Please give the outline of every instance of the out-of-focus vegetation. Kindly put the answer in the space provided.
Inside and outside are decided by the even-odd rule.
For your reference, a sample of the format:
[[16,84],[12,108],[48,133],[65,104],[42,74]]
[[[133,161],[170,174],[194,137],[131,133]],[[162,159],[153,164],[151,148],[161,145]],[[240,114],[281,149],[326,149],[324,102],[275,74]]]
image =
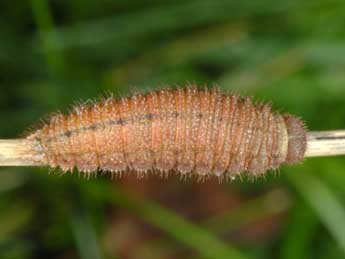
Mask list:
[[[274,108],[300,115],[313,130],[337,129],[345,127],[345,2],[341,0],[289,1],[257,0],[225,1],[186,0],[182,1],[138,0],[99,1],[85,0],[62,1],[33,0],[29,1],[1,1],[0,6],[0,138],[17,138],[27,126],[38,122],[38,118],[56,110],[68,111],[71,103],[96,97],[110,92],[117,96],[123,96],[134,92],[193,82],[203,85],[218,84],[223,90],[252,95],[258,100],[272,101]],[[172,175],[167,181],[153,177],[138,181],[135,176],[112,181],[104,175],[88,181],[75,174],[60,177],[59,172],[48,175],[49,170],[45,168],[0,168],[0,258],[7,258],[268,258],[294,259],[317,258],[345,258],[345,157],[309,159],[301,165],[285,168],[253,183],[239,180],[220,184],[215,179],[205,183],[183,182]]]

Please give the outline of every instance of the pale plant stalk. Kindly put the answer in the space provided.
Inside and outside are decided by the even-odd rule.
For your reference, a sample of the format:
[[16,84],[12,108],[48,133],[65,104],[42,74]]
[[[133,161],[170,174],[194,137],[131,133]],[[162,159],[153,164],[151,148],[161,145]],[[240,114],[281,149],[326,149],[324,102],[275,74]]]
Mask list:
[[[338,130],[336,131],[332,131],[310,132],[307,133],[307,148],[306,152],[305,157],[313,157],[330,156],[345,155],[345,130]],[[42,166],[42,164],[38,162],[34,162],[31,158],[30,149],[28,142],[24,139],[4,139],[0,141],[0,166]]]
[[30,149],[30,145],[28,143],[26,139],[3,139],[1,140],[0,141],[0,166],[41,166],[42,164],[35,162],[31,159]]

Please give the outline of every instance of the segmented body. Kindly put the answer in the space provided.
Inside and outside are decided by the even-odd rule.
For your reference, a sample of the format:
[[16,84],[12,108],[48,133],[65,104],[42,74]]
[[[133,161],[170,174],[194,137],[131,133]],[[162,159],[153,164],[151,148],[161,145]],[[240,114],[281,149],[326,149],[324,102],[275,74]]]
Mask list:
[[176,171],[182,174],[190,173],[200,176],[215,175],[221,177],[226,173],[232,177],[242,172],[255,176],[264,174],[268,169],[277,169],[282,163],[295,163],[303,159],[306,143],[306,136],[303,123],[295,117],[271,112],[270,105],[254,105],[250,98],[244,98],[234,95],[225,95],[217,90],[200,90],[194,87],[171,90],[164,90],[117,100],[111,98],[91,105],[79,106],[70,114],[53,116],[50,122],[27,138],[35,142],[35,152],[40,153],[44,163],[52,167],[60,167],[66,171],[76,168],[80,171],[88,173],[100,170],[114,172],[132,171],[145,172],[156,170],[163,172]]

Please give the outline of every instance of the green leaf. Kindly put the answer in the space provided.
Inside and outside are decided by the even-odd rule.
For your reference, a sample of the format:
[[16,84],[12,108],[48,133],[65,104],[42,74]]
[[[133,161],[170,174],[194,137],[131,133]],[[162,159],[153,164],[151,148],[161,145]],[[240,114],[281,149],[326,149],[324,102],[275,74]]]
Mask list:
[[298,174],[289,174],[288,178],[291,182],[296,188],[302,196],[308,203],[313,209],[333,237],[341,248],[345,255],[345,209],[343,204],[329,187],[318,179],[317,176],[305,172]]

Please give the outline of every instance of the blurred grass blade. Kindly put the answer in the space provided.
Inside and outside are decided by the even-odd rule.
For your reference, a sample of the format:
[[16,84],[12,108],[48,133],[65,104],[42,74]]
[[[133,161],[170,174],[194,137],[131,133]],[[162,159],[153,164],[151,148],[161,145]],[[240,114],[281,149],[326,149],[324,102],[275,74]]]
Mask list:
[[74,237],[76,241],[77,247],[81,259],[101,259],[100,250],[97,241],[96,234],[88,216],[84,213],[80,212],[70,215],[70,221]]
[[0,215],[0,245],[16,237],[17,232],[23,231],[28,223],[29,224],[30,220],[33,220],[34,212],[32,207],[20,202],[16,202],[10,206],[6,208],[6,211],[2,211]]
[[141,198],[135,197],[131,193],[125,192],[118,187],[120,186],[112,186],[110,184],[108,189],[101,192],[108,193],[110,200],[120,206],[125,207],[135,213],[139,217],[151,224],[161,229],[180,242],[194,249],[203,257],[208,258],[222,258],[243,259],[247,258],[237,250],[228,244],[226,244],[207,231],[187,221],[173,212],[149,200],[145,200]]
[[[41,42],[44,52],[45,59],[47,64],[52,72],[58,71],[62,68],[63,64],[63,59],[60,51],[56,50],[53,50],[53,47],[58,38],[57,34],[54,29],[54,23],[49,4],[48,0],[31,0],[31,5],[33,16],[38,28]],[[49,32],[49,38],[47,35]]]
[[284,259],[303,259],[308,258],[310,250],[312,246],[313,237],[319,225],[319,221],[313,210],[303,201],[297,201],[297,205],[293,208],[291,220],[286,227],[287,228],[287,232],[283,240],[282,245],[281,258]]
[[[162,6],[144,9],[130,14],[118,15],[111,17],[97,20],[97,21],[78,24],[62,28],[53,33],[59,33],[61,41],[56,41],[54,47],[60,49],[86,45],[92,45],[107,41],[112,41],[116,44],[124,40],[142,35],[152,35],[160,33],[174,32],[179,29],[190,29],[197,26],[213,23],[217,23],[235,19],[237,19],[242,16],[271,12],[281,12],[285,10],[293,9],[296,5],[300,8],[311,5],[308,3],[304,5],[295,1],[291,1],[277,4],[277,2],[272,0],[252,1],[241,1],[243,2],[221,0],[217,1],[195,0],[173,3],[166,7]],[[236,12],[229,12],[229,10],[236,10]],[[196,12],[199,15],[191,15]]]
[[[213,234],[219,236],[227,236],[235,231],[252,223],[264,220],[270,217],[279,215],[286,212],[291,206],[291,202],[287,193],[281,189],[276,189],[242,204],[235,208],[231,208],[228,210],[207,219],[202,222],[202,226]],[[138,249],[137,254],[139,255],[143,253],[147,250],[158,250],[160,247],[162,255],[164,250],[164,256],[171,256],[175,253],[182,250],[184,248],[179,247],[172,243],[165,242],[159,239],[151,240],[145,243]]]
[[303,197],[310,205],[315,211],[323,223],[329,231],[345,254],[345,210],[344,206],[329,187],[323,183],[314,175],[307,173],[301,174],[292,174],[288,175],[289,179],[294,185]]

